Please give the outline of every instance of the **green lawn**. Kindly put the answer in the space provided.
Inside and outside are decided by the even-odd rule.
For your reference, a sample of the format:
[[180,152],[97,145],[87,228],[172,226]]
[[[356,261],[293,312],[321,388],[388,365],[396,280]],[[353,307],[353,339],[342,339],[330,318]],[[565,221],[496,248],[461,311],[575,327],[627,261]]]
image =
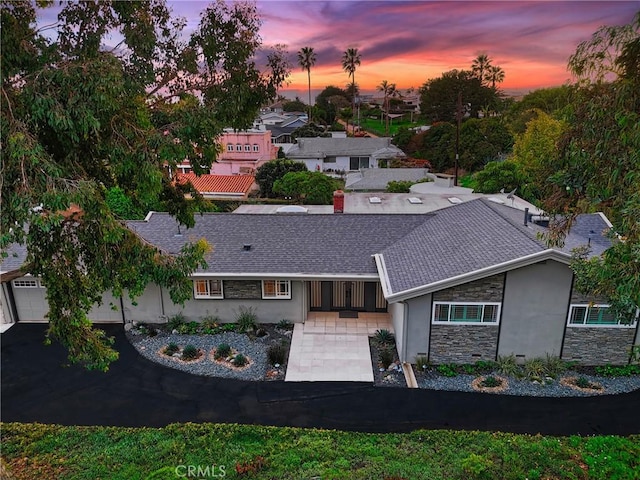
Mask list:
[[[381,136],[385,135],[385,123],[379,119],[381,118],[373,119],[366,117],[368,118],[361,118],[361,128],[376,135]],[[413,122],[409,122],[410,114],[405,114],[407,120],[395,119],[397,120],[390,121],[389,128],[389,136],[395,135],[400,127],[403,126],[409,128],[416,127],[425,123]]]
[[69,427],[34,424],[2,423],[2,464],[18,479],[48,478],[97,480],[104,479],[248,478],[257,479],[388,479],[549,479],[640,479],[640,435],[625,437],[604,436],[559,438],[482,432],[418,431],[408,434],[370,434],[320,430],[215,424],[177,424],[162,428]]

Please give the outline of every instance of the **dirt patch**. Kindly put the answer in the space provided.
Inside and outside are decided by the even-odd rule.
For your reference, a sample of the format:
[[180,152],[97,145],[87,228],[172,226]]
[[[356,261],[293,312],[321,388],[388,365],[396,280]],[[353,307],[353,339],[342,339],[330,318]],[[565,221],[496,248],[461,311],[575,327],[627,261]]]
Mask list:
[[[205,358],[205,353],[202,349],[198,349],[198,353],[197,357],[193,359],[185,360],[179,357],[175,357],[172,355],[168,355],[164,353],[166,346],[163,346],[159,351],[158,349],[157,354],[163,358],[166,358],[176,362],[188,364],[197,363],[202,362]],[[176,353],[181,353],[183,349],[182,348]]]
[[605,390],[602,385],[596,382],[589,381],[590,387],[579,386],[578,383],[580,377],[564,377],[560,379],[560,384],[576,390],[588,393],[592,393],[601,394],[605,392]]
[[509,384],[507,379],[503,377],[499,376],[491,376],[502,383],[494,387],[490,387],[483,385],[483,382],[489,377],[485,376],[481,376],[474,379],[471,384],[472,388],[477,391],[489,393],[499,393],[503,392],[508,389]]

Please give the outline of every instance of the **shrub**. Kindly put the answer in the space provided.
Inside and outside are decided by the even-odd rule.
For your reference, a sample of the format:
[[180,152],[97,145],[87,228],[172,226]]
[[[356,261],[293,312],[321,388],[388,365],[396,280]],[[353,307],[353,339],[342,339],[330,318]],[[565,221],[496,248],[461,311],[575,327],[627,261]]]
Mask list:
[[248,359],[242,353],[238,353],[234,358],[232,361],[233,364],[238,367],[242,367],[246,365],[248,363]]
[[557,356],[554,356],[547,353],[544,361],[545,365],[546,375],[551,377],[556,378],[569,369],[570,363],[561,359]]
[[182,324],[177,327],[177,331],[181,334],[195,334],[199,333],[200,329],[200,325],[199,323],[195,321],[190,321],[192,322],[184,323]]
[[468,364],[464,364],[460,366],[460,369],[463,373],[468,374],[474,374],[476,372],[476,368],[475,365]]
[[215,316],[207,315],[201,319],[201,329],[206,333],[212,333],[218,329],[220,321],[219,317]]
[[517,364],[515,355],[513,354],[506,356],[499,356],[497,363],[497,369],[500,374],[517,378],[520,378],[522,375],[522,371],[519,365]]
[[241,306],[238,313],[236,317],[236,322],[238,327],[238,331],[243,332],[247,332],[255,329],[257,324],[257,317],[254,307],[249,307]]
[[167,326],[171,331],[175,329],[176,329],[185,322],[185,318],[183,314],[182,313],[178,313],[168,318]]
[[278,329],[285,330],[289,330],[293,329],[293,324],[287,319],[282,319],[278,322],[277,327]]
[[384,348],[379,352],[378,359],[383,368],[387,368],[393,363],[394,359],[394,354],[392,350],[388,348]]
[[488,388],[493,388],[498,387],[502,385],[502,380],[493,376],[487,376],[481,383],[482,386]]
[[480,360],[476,362],[475,363],[475,368],[476,372],[481,373],[486,373],[491,371],[495,369],[496,367],[496,363],[492,361],[488,361]]
[[223,343],[217,346],[214,354],[214,358],[217,360],[224,359],[222,358],[227,358],[231,353],[231,346],[225,343]]
[[287,349],[285,344],[276,344],[269,347],[267,351],[267,357],[270,364],[273,365],[279,364],[281,365],[285,363],[287,358]]
[[383,346],[395,346],[395,337],[393,333],[386,329],[377,329],[374,335],[374,339],[378,345]]
[[462,468],[466,474],[478,479],[482,478],[486,478],[489,476],[489,472],[494,465],[493,461],[480,455],[472,453],[467,457],[461,460],[461,464]]
[[179,351],[179,349],[178,345],[174,343],[170,343],[169,345],[164,348],[163,353],[166,355],[170,356],[174,354]]
[[455,365],[451,364],[442,364],[437,366],[437,370],[440,375],[447,377],[453,377],[457,376],[457,370]]
[[584,376],[580,376],[574,382],[577,387],[585,389],[595,389],[599,390],[601,387],[597,384],[594,383],[590,381],[585,377]]
[[607,365],[603,366],[597,366],[595,370],[597,374],[606,377],[626,377],[634,375],[640,374],[640,366],[636,365],[628,365],[620,366]]
[[389,181],[386,187],[386,192],[391,193],[410,193],[410,187],[415,183],[411,181],[405,181],[399,180],[401,181]]
[[182,352],[182,359],[187,360],[193,360],[197,358],[198,358],[199,352],[197,348],[193,345],[188,345],[186,346],[185,346]]
[[419,371],[424,371],[428,368],[429,364],[428,358],[425,356],[420,355],[415,357],[415,361],[416,369]]
[[545,361],[541,358],[532,358],[526,360],[524,366],[524,373],[527,378],[531,380],[536,379],[541,379],[545,377],[547,372]]

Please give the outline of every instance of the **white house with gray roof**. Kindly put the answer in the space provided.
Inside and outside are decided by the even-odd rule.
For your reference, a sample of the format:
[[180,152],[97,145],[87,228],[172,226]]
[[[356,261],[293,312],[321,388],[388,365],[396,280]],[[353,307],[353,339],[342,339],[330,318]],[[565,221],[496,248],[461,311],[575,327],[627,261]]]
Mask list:
[[[128,226],[147,241],[171,253],[177,253],[185,243],[205,237],[214,248],[206,257],[208,267],[193,273],[193,297],[182,306],[173,304],[166,290],[151,284],[134,305],[127,297],[114,299],[109,293],[94,311],[94,320],[160,322],[177,313],[196,321],[213,314],[223,321],[233,321],[240,306],[254,307],[261,322],[277,322],[284,318],[294,322],[304,322],[309,312],[322,311],[387,313],[394,327],[400,359],[412,362],[416,356],[424,356],[434,363],[471,363],[512,354],[523,360],[548,354],[589,365],[629,363],[631,345],[640,345],[637,316],[622,321],[611,314],[604,299],[586,297],[574,288],[573,274],[569,266],[571,249],[589,243],[592,255],[599,255],[612,244],[604,232],[611,226],[602,214],[579,215],[562,248],[548,248],[538,235],[546,229],[528,219],[522,211],[482,198],[424,214],[295,214],[206,214],[197,216],[194,228],[184,231],[168,213],[150,213],[144,221],[129,221]],[[37,278],[26,276],[3,282],[2,291],[5,314],[15,321],[44,321],[47,308],[44,288]],[[20,267],[26,252],[17,246],[1,265],[3,275]],[[117,312],[108,308],[109,302],[121,307]]]
[[392,144],[390,138],[349,137],[345,138],[298,138],[297,143],[287,153],[287,157],[293,160],[304,162],[309,170],[316,171],[356,171],[361,169],[378,168],[380,161],[389,161],[393,159],[406,157],[404,152]]

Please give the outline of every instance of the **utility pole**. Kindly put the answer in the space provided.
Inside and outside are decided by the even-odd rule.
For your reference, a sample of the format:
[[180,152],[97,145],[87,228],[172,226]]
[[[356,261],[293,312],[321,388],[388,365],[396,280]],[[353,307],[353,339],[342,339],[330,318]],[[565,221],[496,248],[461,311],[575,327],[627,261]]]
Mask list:
[[454,176],[454,186],[458,186],[458,176],[459,154],[459,134],[461,122],[462,112],[462,93],[461,90],[458,94],[456,114],[456,118],[457,122],[456,127],[456,146],[455,153]]

